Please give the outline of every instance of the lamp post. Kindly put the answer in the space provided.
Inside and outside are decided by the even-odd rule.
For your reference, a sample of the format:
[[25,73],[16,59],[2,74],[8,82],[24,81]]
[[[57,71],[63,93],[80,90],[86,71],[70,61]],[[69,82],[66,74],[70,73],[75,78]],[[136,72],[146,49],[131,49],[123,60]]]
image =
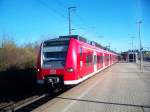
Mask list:
[[132,50],[131,51],[133,55],[132,61],[134,62],[135,60],[134,56],[135,56],[134,48],[133,45],[133,41],[135,37],[129,37],[131,38]]
[[69,26],[69,35],[71,35],[72,28],[71,27],[71,10],[77,8],[75,7],[68,7],[68,14]]
[[143,73],[143,61],[142,48],[141,35],[141,30],[140,32],[141,28],[142,21],[138,21],[137,24],[138,22],[138,27],[139,41],[139,47],[140,51],[139,49],[140,53],[140,68],[142,71]]

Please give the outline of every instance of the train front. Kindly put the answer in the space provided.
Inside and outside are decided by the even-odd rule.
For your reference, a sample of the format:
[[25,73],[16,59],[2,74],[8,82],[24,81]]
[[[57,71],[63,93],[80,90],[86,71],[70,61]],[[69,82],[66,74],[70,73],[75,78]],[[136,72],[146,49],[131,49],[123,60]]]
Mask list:
[[46,41],[44,41],[41,45],[40,53],[39,54],[37,64],[37,83],[41,85],[46,85],[53,88],[55,87],[62,86],[64,82],[63,79],[63,75],[65,71],[64,71],[66,59],[69,43],[69,39],[61,39],[57,38],[59,39],[53,39]]

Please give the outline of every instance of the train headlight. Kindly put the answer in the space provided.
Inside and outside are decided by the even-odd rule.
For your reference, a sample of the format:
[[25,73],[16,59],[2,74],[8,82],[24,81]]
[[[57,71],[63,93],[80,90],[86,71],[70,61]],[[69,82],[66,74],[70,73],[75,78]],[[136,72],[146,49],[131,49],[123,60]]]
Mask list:
[[74,69],[72,68],[67,68],[67,72],[74,72]]
[[40,70],[41,69],[37,69],[38,73]]

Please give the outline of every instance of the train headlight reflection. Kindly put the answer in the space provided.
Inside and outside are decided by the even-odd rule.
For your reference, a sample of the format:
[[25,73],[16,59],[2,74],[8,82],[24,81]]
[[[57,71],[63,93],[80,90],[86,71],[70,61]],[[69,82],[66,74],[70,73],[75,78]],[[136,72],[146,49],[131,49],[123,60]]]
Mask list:
[[74,72],[74,69],[72,68],[67,68],[67,72]]

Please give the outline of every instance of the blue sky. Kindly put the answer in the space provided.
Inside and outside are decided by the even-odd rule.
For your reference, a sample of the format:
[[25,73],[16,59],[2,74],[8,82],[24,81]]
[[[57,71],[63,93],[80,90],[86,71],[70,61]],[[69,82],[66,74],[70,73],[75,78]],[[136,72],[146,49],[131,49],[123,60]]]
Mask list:
[[77,8],[71,12],[72,22],[72,28],[74,29],[71,34],[78,34],[90,40],[98,42],[104,46],[111,45],[111,49],[116,50],[119,52],[127,50],[131,48],[131,37],[135,37],[134,40],[134,48],[138,48],[138,33],[137,20],[142,20],[143,22],[141,26],[141,32],[142,42],[144,47],[150,47],[150,13],[149,15],[150,7],[150,0],[0,0],[0,41],[4,40],[8,36],[12,39],[17,42],[17,44],[21,45],[25,43],[38,41],[39,42],[43,40],[59,36],[60,35],[68,35],[68,15],[67,8],[70,6],[74,6]]

